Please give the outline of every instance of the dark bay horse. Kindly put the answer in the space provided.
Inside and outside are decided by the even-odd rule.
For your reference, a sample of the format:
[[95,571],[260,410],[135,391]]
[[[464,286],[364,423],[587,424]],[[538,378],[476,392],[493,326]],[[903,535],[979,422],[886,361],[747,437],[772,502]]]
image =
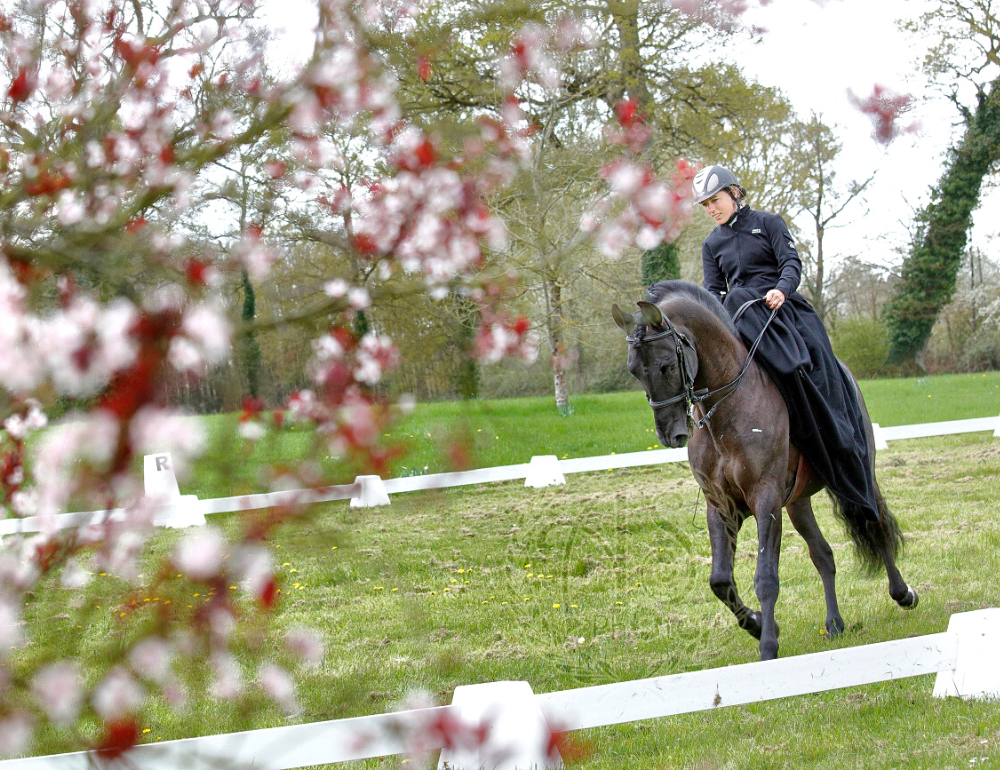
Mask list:
[[[642,383],[653,411],[657,437],[664,446],[679,447],[689,443],[689,464],[707,500],[707,517],[712,557],[710,589],[733,613],[739,626],[758,639],[761,660],[777,658],[779,629],[774,617],[779,588],[778,567],[784,506],[795,529],[804,539],[823,584],[827,612],[825,627],[831,638],[844,630],[835,592],[835,565],[832,551],[816,523],[810,498],[825,486],[789,438],[789,414],[781,395],[765,371],[754,363],[728,314],[716,298],[692,282],[668,281],[656,285],[658,302],[638,302],[639,310],[629,319],[614,305],[612,315],[628,337],[628,370]],[[898,525],[875,483],[879,520],[875,523],[851,514],[856,506],[842,506],[831,496],[835,512],[842,519],[863,564],[873,573],[885,567],[891,598],[904,608],[916,607],[918,595],[903,579],[894,562],[903,541]],[[754,584],[761,611],[750,610],[739,595],[733,576],[737,537],[744,520],[751,515],[757,520],[758,554]],[[867,428],[867,438],[874,476],[874,437],[861,394],[857,389]]]

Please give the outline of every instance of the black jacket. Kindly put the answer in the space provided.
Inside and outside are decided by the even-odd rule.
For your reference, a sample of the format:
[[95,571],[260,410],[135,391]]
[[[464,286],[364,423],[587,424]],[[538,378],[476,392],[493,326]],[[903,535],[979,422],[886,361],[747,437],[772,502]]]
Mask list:
[[702,251],[705,288],[721,299],[731,288],[743,286],[762,294],[777,287],[787,298],[798,288],[801,272],[801,263],[788,229],[783,219],[776,214],[743,208],[727,223],[716,227],[704,241]]

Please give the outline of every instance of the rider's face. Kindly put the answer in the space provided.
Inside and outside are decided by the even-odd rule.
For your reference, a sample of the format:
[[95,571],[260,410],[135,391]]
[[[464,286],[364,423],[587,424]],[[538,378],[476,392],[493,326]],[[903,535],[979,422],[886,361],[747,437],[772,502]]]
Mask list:
[[721,224],[729,221],[738,208],[733,196],[725,189],[716,193],[706,200],[701,203],[707,212],[716,222]]

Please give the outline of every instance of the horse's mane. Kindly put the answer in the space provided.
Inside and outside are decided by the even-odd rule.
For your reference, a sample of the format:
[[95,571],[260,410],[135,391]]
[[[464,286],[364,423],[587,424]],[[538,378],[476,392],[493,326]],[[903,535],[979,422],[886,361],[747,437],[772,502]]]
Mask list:
[[697,284],[682,280],[666,280],[653,284],[647,288],[647,299],[654,304],[658,304],[668,297],[680,295],[690,299],[709,310],[739,339],[739,334],[730,316],[721,303],[715,296]]

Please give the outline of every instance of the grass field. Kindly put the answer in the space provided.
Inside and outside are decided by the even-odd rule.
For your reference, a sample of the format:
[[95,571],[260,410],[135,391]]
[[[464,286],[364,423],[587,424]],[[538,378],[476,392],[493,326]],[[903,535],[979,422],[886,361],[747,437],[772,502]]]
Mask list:
[[[453,470],[448,451],[456,442],[468,447],[468,458],[475,468],[527,463],[535,454],[570,458],[639,451],[660,448],[653,431],[651,412],[640,390],[620,393],[575,395],[572,399],[573,414],[560,418],[551,397],[421,404],[384,439],[405,446],[407,452],[392,464],[392,476],[421,474]],[[1000,372],[971,375],[946,375],[921,378],[861,381],[861,385],[873,422],[888,426],[1000,415]],[[257,469],[262,464],[315,457],[311,433],[292,425],[260,444],[253,455],[247,455],[233,438],[234,416],[214,416],[206,419],[217,441],[212,455],[226,459],[214,466],[200,468],[184,492],[206,498],[264,491]],[[330,471],[338,483],[352,482],[356,469]]]
[[[282,573],[278,626],[308,625],[321,630],[329,646],[323,664],[300,675],[301,722],[391,711],[417,687],[446,704],[456,685],[510,679],[525,680],[542,692],[756,661],[756,642],[740,630],[708,588],[709,554],[702,498],[685,464],[568,476],[566,485],[533,491],[516,482],[395,496],[390,507],[353,510],[343,503],[315,507],[309,520],[284,525],[270,545]],[[888,597],[884,577],[869,577],[858,570],[845,535],[820,497],[816,498],[818,518],[838,557],[838,594],[848,631],[835,641],[825,637],[821,585],[799,536],[785,526],[778,615],[783,657],[944,631],[951,613],[1000,605],[1000,439],[980,433],[891,443],[878,457],[878,477],[909,541],[899,567],[922,596],[916,611],[902,611]],[[590,753],[573,766],[586,770],[629,768],[959,768],[1000,766],[1000,705],[931,698],[933,677],[918,678],[711,712],[584,731],[573,735]],[[640,433],[649,426],[648,409],[636,393],[575,399],[576,413],[568,418],[532,416],[543,407],[530,402],[475,405],[479,419],[494,419],[494,442],[508,445],[504,457],[539,454],[555,440],[570,457],[647,448],[652,439],[616,444],[624,422],[637,412]],[[46,632],[15,657],[21,663],[60,653],[95,661],[156,617],[149,577],[130,587],[139,607],[126,614],[112,600],[124,583],[112,575],[94,582],[96,608],[81,606],[77,595],[54,584],[37,595],[27,622]],[[1000,375],[906,382],[905,389],[865,388],[875,420],[888,425],[982,416],[1000,413]],[[275,707],[247,710],[197,694],[187,709],[175,712],[154,701],[143,716],[149,742],[288,723]],[[751,605],[756,532],[746,524],[737,559],[737,582]],[[73,747],[70,736],[49,730],[40,753]],[[204,602],[198,587],[177,585],[173,601]],[[398,758],[339,765],[350,770],[397,767]],[[164,531],[155,538],[153,554],[166,553],[180,534]],[[216,525],[235,532],[249,514],[213,518]],[[204,661],[191,661],[181,674],[197,683]],[[538,421],[512,438],[505,433],[530,418]],[[252,672],[255,658],[249,650],[244,663]]]

